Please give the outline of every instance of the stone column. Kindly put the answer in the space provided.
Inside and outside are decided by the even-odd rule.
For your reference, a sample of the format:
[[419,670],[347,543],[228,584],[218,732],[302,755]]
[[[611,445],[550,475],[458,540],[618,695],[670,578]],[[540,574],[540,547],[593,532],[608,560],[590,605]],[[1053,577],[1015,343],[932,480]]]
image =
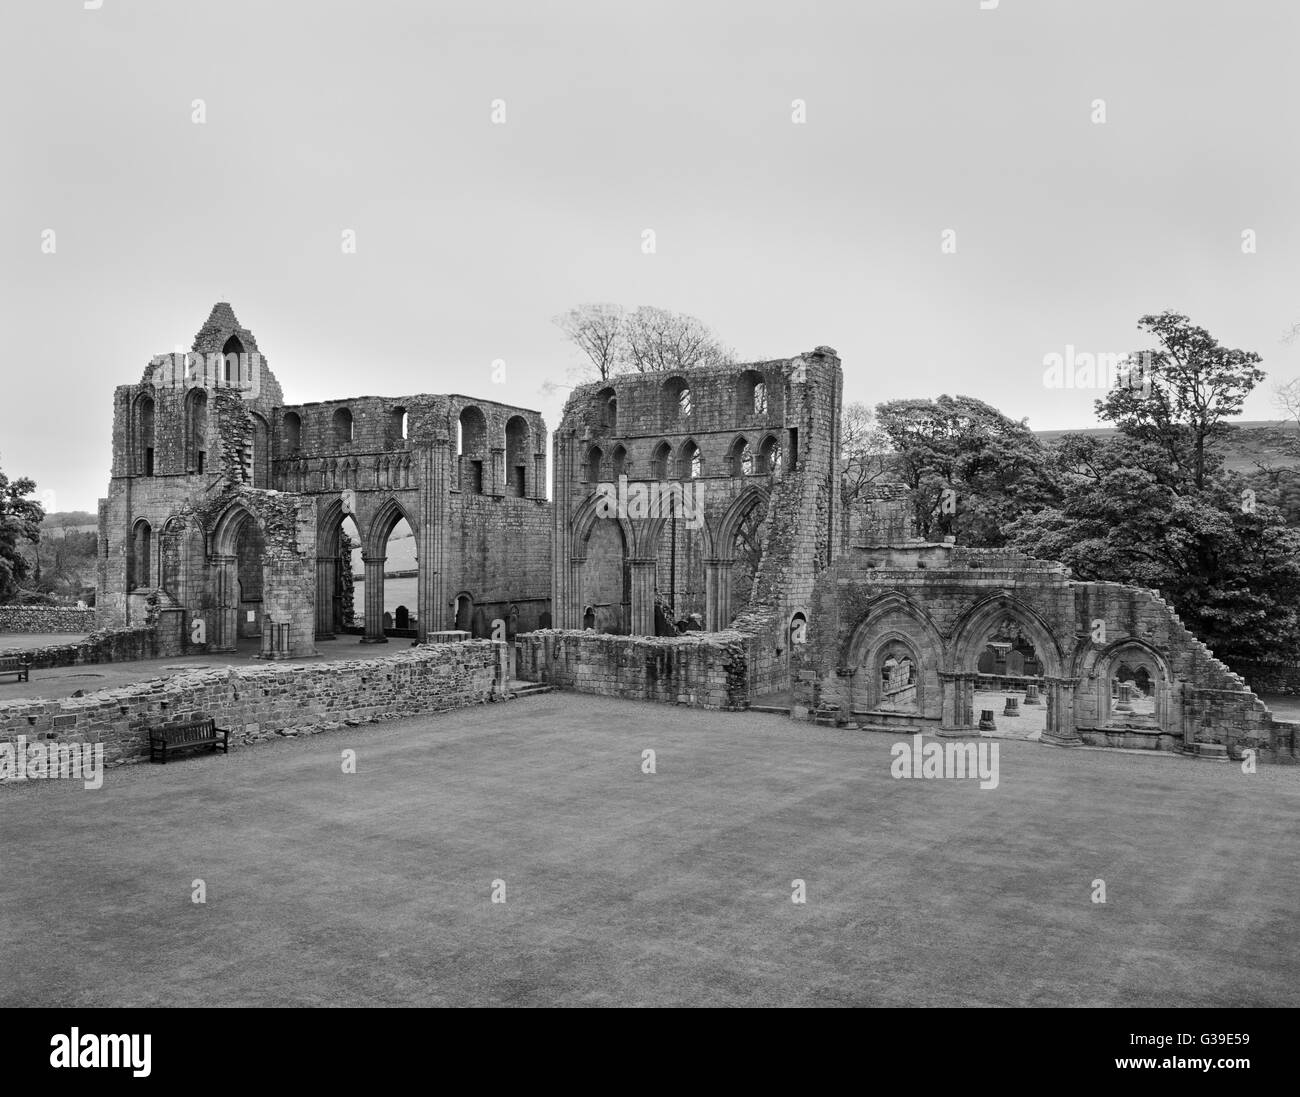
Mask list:
[[422,444],[415,447],[411,458],[419,489],[419,521],[415,533],[417,545],[417,638],[424,642],[428,633],[442,630],[447,622],[449,593],[446,588],[448,515],[450,510],[451,468],[446,444],[440,442],[430,445]]
[[974,705],[976,674],[940,672],[941,694],[941,722],[939,734],[948,736],[970,734],[976,730],[976,721]]
[[490,485],[484,484],[485,494],[500,496],[505,494],[505,448],[492,448],[490,456],[489,471],[485,469],[485,477],[490,475],[491,479]]
[[1070,747],[1079,746],[1084,743],[1076,728],[1075,705],[1075,692],[1080,680],[1076,678],[1046,678],[1044,682],[1047,692],[1046,728],[1040,741],[1054,745]]
[[574,555],[569,562],[569,581],[566,588],[567,598],[562,613],[553,605],[552,610],[554,627],[581,629],[583,625],[584,600],[585,596],[583,577],[586,561],[586,555]]
[[1120,682],[1118,688],[1118,697],[1114,707],[1115,712],[1129,712],[1133,711],[1132,698],[1132,687],[1130,683],[1124,682]]
[[371,557],[363,555],[364,573],[365,633],[361,642],[366,644],[387,643],[387,638],[383,633],[384,591],[384,572],[385,556]]
[[531,486],[529,497],[545,501],[546,495],[546,470],[545,465],[546,459],[544,454],[535,454]]
[[339,561],[338,557],[318,556],[316,560],[315,601],[315,639],[333,639],[335,635],[335,602],[339,571]]
[[705,630],[710,631],[719,631],[727,628],[731,618],[730,602],[734,561],[717,559],[705,560],[706,599]]
[[632,571],[631,610],[632,619],[630,629],[631,635],[653,636],[655,632],[654,599],[657,561],[653,558],[635,558],[630,561]]

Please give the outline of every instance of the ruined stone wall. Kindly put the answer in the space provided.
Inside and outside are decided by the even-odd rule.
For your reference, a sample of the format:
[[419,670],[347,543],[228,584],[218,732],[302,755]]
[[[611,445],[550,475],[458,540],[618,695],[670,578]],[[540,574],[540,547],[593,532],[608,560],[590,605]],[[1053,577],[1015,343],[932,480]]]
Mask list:
[[[114,395],[113,458],[109,491],[100,504],[100,559],[97,569],[97,604],[101,624],[115,626],[142,623],[145,593],[160,588],[161,531],[169,518],[207,502],[213,495],[233,486],[270,487],[272,423],[283,398],[280,386],[257,348],[252,333],[240,326],[228,303],[218,303],[195,338],[191,353],[158,355],[149,361],[138,384],[119,386]],[[149,527],[149,569],[132,568],[135,534],[143,521]],[[231,338],[237,339],[243,351],[226,359],[221,352]]]
[[163,638],[154,626],[143,626],[133,628],[100,630],[75,643],[60,644],[43,647],[5,650],[4,638],[0,635],[0,655],[19,655],[31,659],[33,670],[160,658],[183,654],[183,645],[179,638]]
[[[82,609],[60,606],[10,606],[0,606],[0,632],[40,634],[45,633],[92,633],[96,627],[96,610],[92,608]],[[0,634],[0,647],[4,639]]]
[[571,630],[544,630],[515,637],[516,675],[522,679],[605,696],[683,704],[699,708],[733,710],[747,709],[749,702],[749,666],[754,654],[754,638],[736,632],[694,633],[672,638],[610,636]]
[[60,700],[19,700],[0,703],[0,741],[16,743],[19,735],[60,743],[77,742],[104,743],[107,764],[147,760],[149,730],[209,716],[231,731],[232,746],[277,735],[293,735],[405,716],[438,712],[498,698],[505,645],[474,641],[407,649],[386,659],[199,671]]
[[[668,603],[678,618],[699,612],[706,630],[729,628],[740,612],[766,606],[773,620],[811,591],[812,576],[829,561],[837,542],[838,430],[841,378],[839,359],[826,347],[795,358],[684,372],[621,375],[575,388],[553,441],[555,486],[553,608],[557,626],[581,628],[590,611],[598,629],[644,635],[655,633],[655,599]],[[656,495],[666,484],[689,492],[692,506],[677,518],[661,510],[638,511],[634,493],[645,488]],[[759,531],[763,566],[745,556],[743,532]],[[618,488],[618,515],[609,515],[601,501]]]
[[[464,591],[470,595],[486,623],[495,618],[509,619],[511,606],[517,609],[518,631],[529,631],[540,627],[542,615],[549,610],[551,568],[550,545],[551,512],[546,500],[492,497],[456,492],[449,501],[449,575],[453,580],[448,602]],[[455,616],[455,606],[447,605],[445,627],[452,626]]]
[[1123,722],[1112,709],[1110,680],[1123,660],[1148,663],[1159,681],[1156,727],[1124,730],[1124,744],[1176,750],[1194,742],[1223,744],[1235,750],[1256,749],[1264,760],[1289,761],[1294,757],[1294,728],[1276,720],[1249,687],[1188,631],[1169,605],[1156,592],[1117,584],[1072,581],[1063,566],[1037,561],[1011,551],[962,549],[947,545],[907,545],[856,550],[841,558],[817,583],[809,623],[809,644],[800,653],[796,701],[803,710],[834,704],[841,712],[868,711],[877,664],[889,641],[904,645],[919,667],[917,723],[955,730],[973,726],[972,714],[960,704],[963,689],[971,690],[978,657],[996,625],[1008,620],[1030,638],[1051,696],[1047,700],[1061,735],[1100,745],[1114,745],[1112,729]]

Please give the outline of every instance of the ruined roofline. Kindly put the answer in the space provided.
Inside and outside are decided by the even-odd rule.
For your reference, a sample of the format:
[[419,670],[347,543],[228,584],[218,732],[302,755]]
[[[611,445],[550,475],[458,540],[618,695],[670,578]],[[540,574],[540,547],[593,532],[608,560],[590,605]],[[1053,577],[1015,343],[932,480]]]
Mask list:
[[537,409],[459,394],[437,393],[412,393],[393,396],[371,394],[343,397],[332,397],[327,399],[282,405],[282,410],[288,411],[300,408],[324,407],[329,405],[357,403],[375,400],[399,404],[424,400],[462,400],[474,406],[498,408],[542,417],[542,413]]
[[648,381],[653,378],[665,380],[673,377],[692,378],[721,378],[738,376],[747,371],[769,372],[789,368],[796,359],[813,359],[832,358],[839,362],[838,353],[830,346],[821,345],[811,350],[800,352],[785,358],[735,363],[727,366],[702,366],[677,370],[625,371],[611,375],[608,379],[588,381],[574,387],[565,405],[580,398],[588,398],[605,389],[629,382],[635,383]]

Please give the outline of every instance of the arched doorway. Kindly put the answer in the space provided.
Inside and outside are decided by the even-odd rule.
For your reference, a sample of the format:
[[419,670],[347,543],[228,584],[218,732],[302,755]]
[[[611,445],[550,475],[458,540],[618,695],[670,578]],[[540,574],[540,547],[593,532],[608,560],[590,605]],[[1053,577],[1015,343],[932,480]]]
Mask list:
[[972,607],[958,625],[952,649],[952,664],[945,678],[944,728],[955,730],[979,730],[983,714],[989,714],[993,724],[982,732],[1003,737],[1037,740],[1055,735],[1064,727],[1073,735],[1073,679],[1062,679],[1062,654],[1049,628],[1029,606],[1005,591]]
[[[370,524],[363,551],[363,580],[358,584],[357,599],[364,607],[364,643],[382,643],[387,641],[387,630],[391,630],[393,615],[398,604],[419,604],[418,559],[413,525],[402,506],[392,497],[381,504]],[[411,616],[411,627],[418,627],[418,616]]]
[[362,577],[362,540],[354,517],[344,512],[341,501],[335,497],[318,516],[315,605],[315,636],[317,640],[333,639],[338,635],[357,632],[360,628],[359,617],[363,605],[356,591]]
[[1167,661],[1159,652],[1136,640],[1124,640],[1101,653],[1091,671],[1090,680],[1095,682],[1095,726],[1102,728],[1134,732],[1177,734],[1179,730],[1174,712],[1173,681]]
[[852,672],[849,682],[852,711],[870,727],[938,727],[942,713],[942,690],[940,672],[944,640],[923,608],[901,592],[892,592],[873,601],[850,638],[841,665]]

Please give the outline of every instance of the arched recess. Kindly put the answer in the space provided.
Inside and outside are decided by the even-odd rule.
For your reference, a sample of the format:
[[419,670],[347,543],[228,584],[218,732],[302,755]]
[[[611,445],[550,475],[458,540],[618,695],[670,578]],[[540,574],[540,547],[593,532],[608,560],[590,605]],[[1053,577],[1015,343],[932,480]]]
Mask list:
[[254,411],[251,415],[253,430],[252,465],[250,472],[252,485],[257,488],[270,488],[270,431],[267,421],[259,414]]
[[484,494],[490,486],[486,478],[490,476],[487,448],[487,421],[483,411],[476,406],[470,405],[462,409],[457,421],[458,453],[458,474],[457,483],[462,491],[472,494]]
[[756,468],[752,448],[747,438],[739,435],[733,442],[728,452],[728,459],[730,466],[730,475],[737,478],[746,477],[754,474]]
[[685,480],[699,479],[703,473],[703,466],[701,450],[692,438],[681,444],[679,451],[677,475],[678,479]]
[[143,394],[137,398],[135,405],[136,432],[136,462],[134,471],[136,475],[153,476],[155,471],[155,402],[151,395]]
[[706,627],[711,630],[726,629],[736,616],[748,607],[761,558],[766,534],[770,495],[766,489],[751,483],[738,493],[722,516],[713,535],[706,577],[708,611],[706,615]]
[[354,441],[354,424],[353,415],[348,407],[338,407],[332,415],[332,432],[335,446],[346,447]]
[[190,516],[174,515],[165,522],[158,539],[158,585],[175,603],[189,611],[191,619],[203,616],[205,601],[204,577],[206,573],[206,549],[203,531],[198,521]]
[[653,452],[651,460],[651,478],[655,480],[665,480],[669,478],[672,447],[665,439],[659,443]]
[[530,433],[527,421],[521,416],[515,415],[507,421],[505,431],[506,495],[522,498],[529,496],[528,472],[530,445]]
[[772,433],[765,437],[760,446],[758,468],[762,474],[775,475],[781,473],[782,463],[782,452],[780,442],[777,436]]
[[862,619],[851,634],[842,655],[842,665],[855,670],[852,679],[853,708],[858,711],[898,711],[901,706],[890,704],[882,673],[889,660],[911,659],[916,669],[914,716],[927,722],[939,722],[943,712],[943,692],[940,674],[943,664],[944,644],[943,637],[925,609],[901,592],[888,592],[869,603]]
[[215,524],[209,541],[212,550],[207,603],[210,607],[207,639],[214,650],[235,651],[239,638],[253,638],[261,635],[264,580],[265,533],[263,520],[241,501],[236,501],[226,508]]
[[468,591],[460,591],[454,599],[454,613],[453,628],[472,633],[475,614],[475,607],[472,593]]
[[227,386],[236,387],[245,383],[249,378],[245,378],[245,351],[241,341],[233,334],[222,347],[223,365],[222,377]]
[[737,417],[742,421],[756,415],[765,415],[767,411],[767,393],[763,374],[754,370],[746,370],[740,374],[736,381],[737,389]]
[[151,588],[153,584],[152,558],[153,554],[153,531],[149,522],[142,518],[133,523],[130,552],[128,559],[128,569],[127,586],[128,591]]
[[617,429],[617,401],[614,387],[606,386],[597,392],[594,398],[595,423],[602,432],[614,433]]
[[686,380],[679,376],[673,376],[664,381],[661,388],[662,428],[667,432],[674,432],[679,425],[688,421],[693,411],[691,390]]
[[207,471],[208,398],[206,391],[201,388],[193,388],[187,394],[184,402],[185,412],[185,464],[187,473],[202,474]]
[[632,527],[625,517],[605,516],[598,505],[598,497],[593,493],[576,510],[571,520],[573,556],[569,563],[573,577],[571,604],[575,615],[584,615],[587,608],[592,608],[595,631],[628,635],[633,621],[631,556],[635,542]]
[[[1144,727],[1157,728],[1169,734],[1179,734],[1179,721],[1174,693],[1174,676],[1165,654],[1144,641],[1129,637],[1114,641],[1104,648],[1088,647],[1078,661],[1080,689],[1076,704],[1078,725],[1095,727],[1118,726],[1140,729]],[[1150,694],[1131,698],[1128,710],[1121,709],[1121,697],[1112,685],[1112,679],[1118,678],[1121,668],[1127,668],[1135,679],[1150,679]],[[1137,670],[1146,670],[1145,676],[1136,675]]]

